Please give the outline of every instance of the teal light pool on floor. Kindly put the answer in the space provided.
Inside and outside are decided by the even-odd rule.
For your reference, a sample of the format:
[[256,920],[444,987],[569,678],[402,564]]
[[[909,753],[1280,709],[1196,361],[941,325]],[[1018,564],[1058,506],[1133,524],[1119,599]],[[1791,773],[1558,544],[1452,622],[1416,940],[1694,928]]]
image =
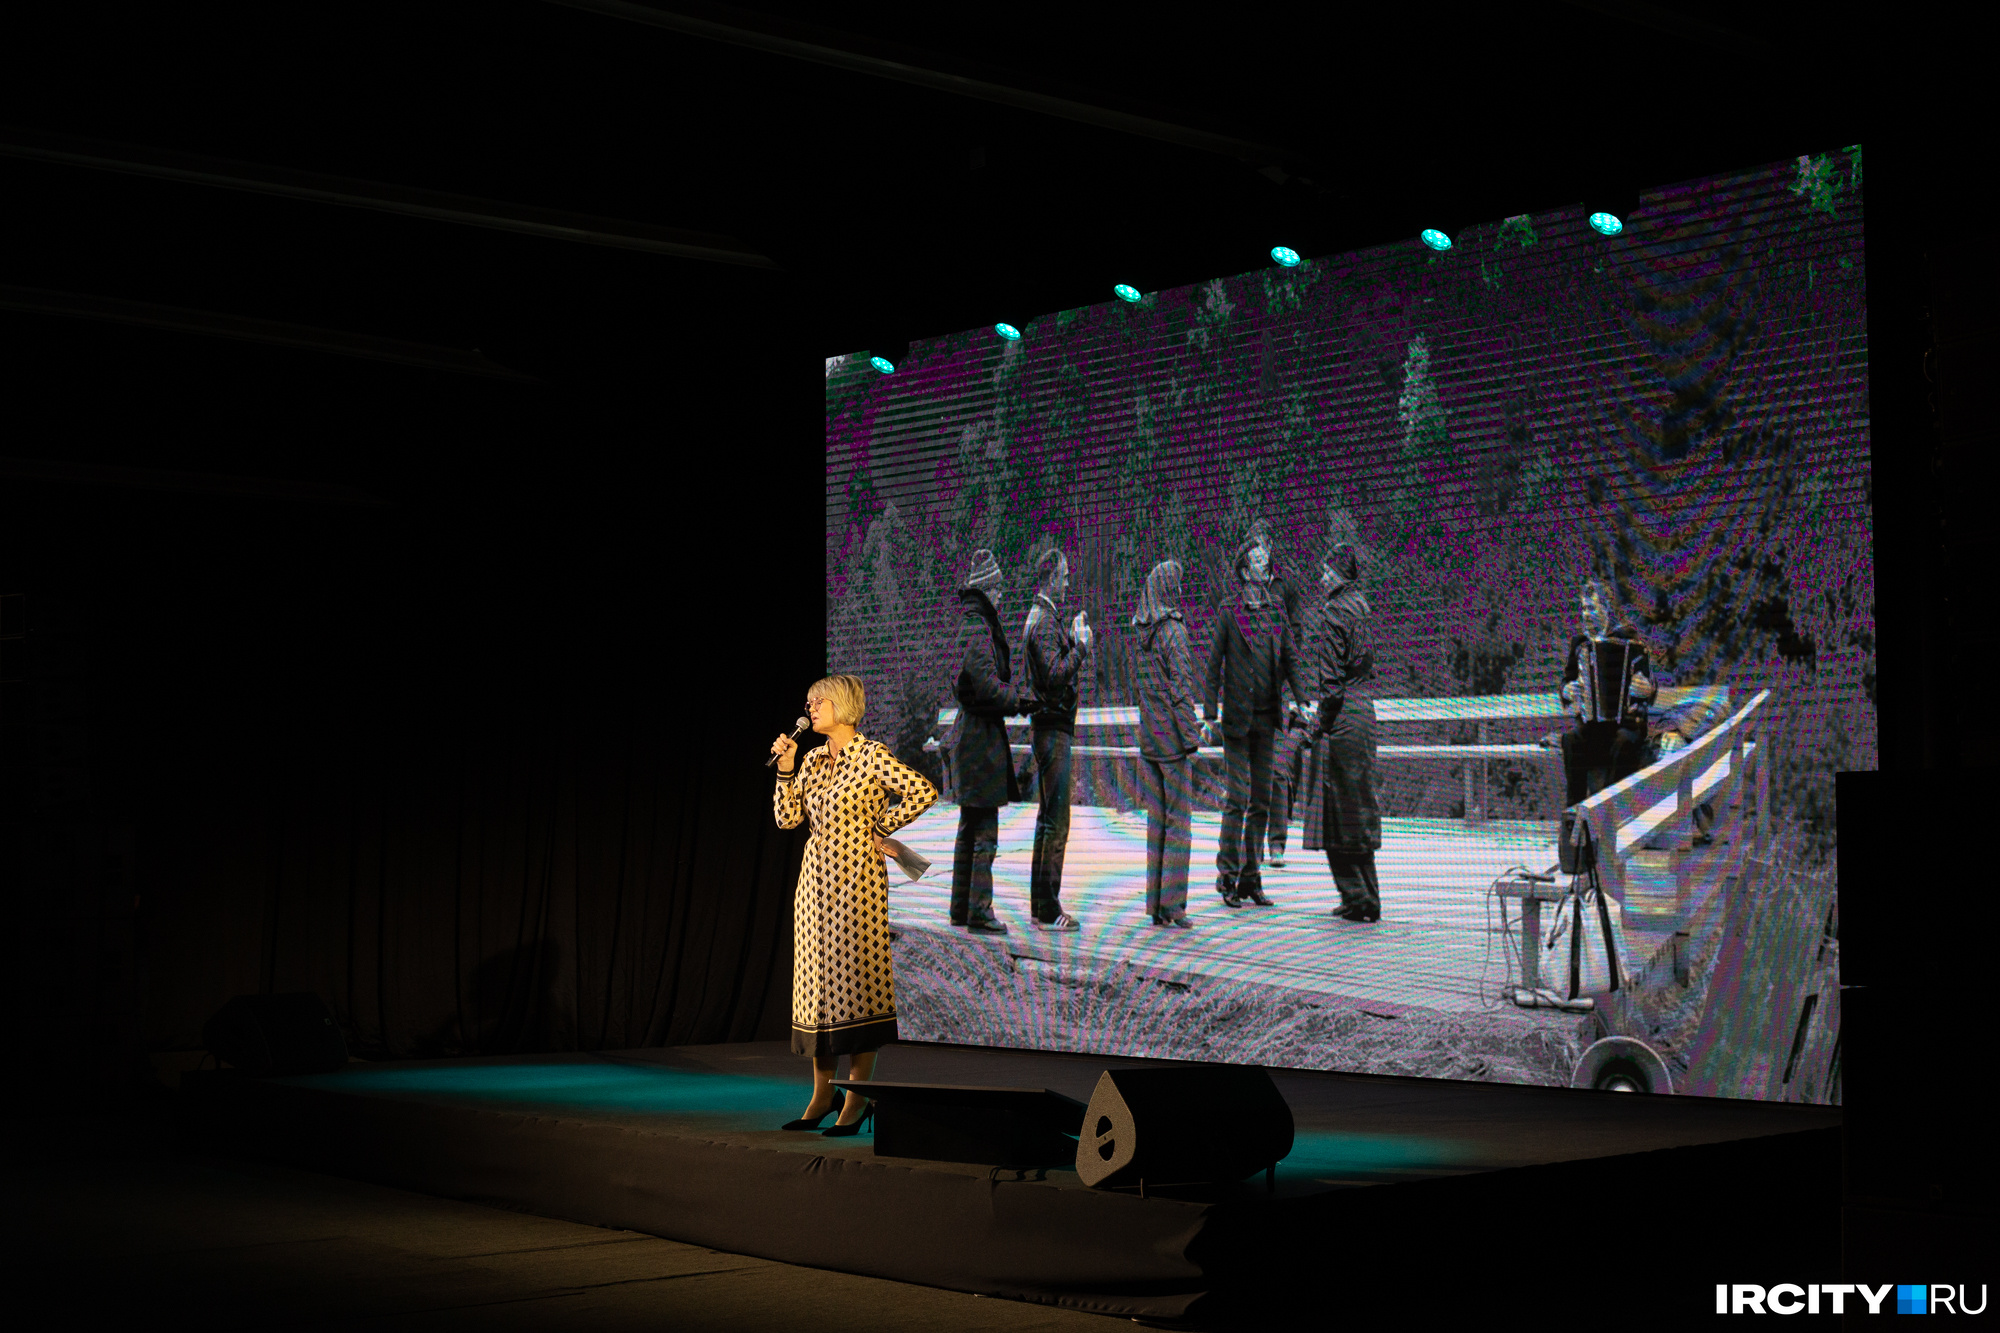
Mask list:
[[1295,1135],[1293,1150],[1280,1164],[1281,1174],[1336,1181],[1409,1172],[1449,1171],[1469,1166],[1473,1157],[1472,1146],[1451,1140],[1399,1135],[1381,1135],[1301,1131]]
[[277,1081],[329,1091],[522,1107],[533,1106],[625,1114],[666,1114],[724,1118],[743,1122],[743,1128],[772,1128],[797,1114],[811,1092],[807,1075],[791,1080],[591,1061],[568,1061],[543,1064],[360,1068],[331,1074],[295,1076]]
[[[574,1058],[549,1062],[416,1067],[358,1066],[334,1074],[291,1076],[273,1081],[327,1091],[507,1108],[638,1115],[657,1114],[705,1118],[721,1129],[769,1130],[798,1114],[810,1090],[805,1076],[792,1080]],[[1452,1140],[1414,1136],[1300,1131],[1280,1168],[1283,1175],[1336,1182],[1365,1180],[1409,1173],[1448,1172],[1471,1164],[1472,1147]]]

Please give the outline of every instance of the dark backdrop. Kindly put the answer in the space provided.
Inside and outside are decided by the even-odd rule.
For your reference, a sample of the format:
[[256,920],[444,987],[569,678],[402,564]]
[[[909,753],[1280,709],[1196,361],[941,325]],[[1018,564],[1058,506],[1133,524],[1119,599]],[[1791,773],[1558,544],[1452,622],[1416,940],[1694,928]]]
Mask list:
[[[11,1008],[38,1063],[130,1066],[133,1053],[197,1047],[203,1020],[232,993],[313,990],[329,998],[357,1053],[375,1057],[614,1047],[783,1035],[790,972],[789,888],[800,839],[773,829],[761,751],[823,664],[816,397],[804,348],[786,365],[784,333],[733,315],[745,281],[702,284],[700,272],[682,278],[677,309],[700,334],[522,386],[236,344],[14,318],[0,336],[15,431],[78,446],[67,471],[15,464],[5,477],[0,559],[11,603],[4,708]],[[798,501],[787,502],[780,459],[798,459]]]
[[[110,1071],[198,1042],[200,1022],[232,993],[320,990],[364,1055],[493,1052],[780,1035],[786,1019],[790,837],[771,828],[759,751],[824,664],[817,356],[1095,301],[1130,268],[1148,289],[1251,268],[1279,238],[1313,254],[1384,242],[1425,221],[1504,217],[1625,180],[1658,182],[1866,142],[1883,767],[1931,769],[1980,758],[1979,693],[1992,650],[1991,268],[1970,74],[1972,12],[1545,3],[1382,14],[1162,18],[1156,10],[878,6],[826,20],[1059,92],[1299,150],[1285,165],[1207,152],[634,26],[551,3],[16,7],[0,23],[0,117],[5,123],[736,234],[783,270],[729,268],[17,160],[0,161],[0,283],[174,305],[472,349],[537,381],[520,383],[0,310],[0,869],[9,1011],[31,1074],[65,1061]],[[819,10],[775,1],[757,10],[817,21]]]

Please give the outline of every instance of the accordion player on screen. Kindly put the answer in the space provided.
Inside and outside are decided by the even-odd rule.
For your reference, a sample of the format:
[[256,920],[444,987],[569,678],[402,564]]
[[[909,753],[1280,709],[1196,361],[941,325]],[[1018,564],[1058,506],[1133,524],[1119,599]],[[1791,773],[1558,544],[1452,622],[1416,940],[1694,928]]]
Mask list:
[[1579,802],[1639,770],[1646,758],[1646,706],[1657,693],[1645,647],[1630,624],[1612,625],[1606,589],[1594,579],[1584,581],[1580,595],[1582,632],[1572,639],[1565,661],[1561,695],[1566,710],[1579,720],[1561,739],[1565,784],[1565,808],[1558,852],[1563,871],[1571,874],[1585,868],[1571,842],[1571,811]]

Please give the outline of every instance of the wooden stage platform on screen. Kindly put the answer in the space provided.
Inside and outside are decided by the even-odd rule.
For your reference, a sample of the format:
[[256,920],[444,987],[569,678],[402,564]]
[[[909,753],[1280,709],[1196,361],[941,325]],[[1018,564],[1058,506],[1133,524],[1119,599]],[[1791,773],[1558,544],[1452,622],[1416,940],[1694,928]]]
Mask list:
[[[1365,926],[1333,918],[1338,896],[1323,855],[1301,851],[1296,827],[1285,860],[1262,872],[1273,907],[1225,908],[1213,885],[1220,818],[1212,799],[1194,813],[1188,931],[1155,928],[1144,911],[1145,815],[1135,805],[1136,709],[1083,710],[1075,746],[1078,773],[1062,882],[1062,904],[1082,925],[1074,934],[1039,929],[1027,908],[1037,806],[1029,800],[1003,808],[994,899],[1006,936],[971,935],[948,921],[956,809],[943,801],[898,837],[935,863],[919,882],[890,871],[898,992],[904,1035],[928,1041],[1568,1086],[1588,1046],[1605,1035],[1637,1035],[1659,1050],[1681,1092],[1822,1102],[1832,1099],[1838,992],[1819,908],[1768,883],[1769,798],[1759,736],[1772,711],[1768,690],[1726,713],[1699,735],[1578,808],[1596,840],[1621,972],[1619,991],[1566,1007],[1520,1007],[1536,976],[1520,895],[1499,884],[1513,870],[1550,871],[1558,862],[1555,821],[1488,819],[1472,784],[1460,819],[1386,818],[1378,864],[1383,920]],[[1547,724],[1562,713],[1553,694],[1371,701],[1383,724]],[[1539,743],[1405,744],[1385,725],[1380,766],[1453,759],[1473,784],[1483,763],[1533,761],[1560,773],[1559,752]],[[1197,762],[1219,768],[1217,748]]]

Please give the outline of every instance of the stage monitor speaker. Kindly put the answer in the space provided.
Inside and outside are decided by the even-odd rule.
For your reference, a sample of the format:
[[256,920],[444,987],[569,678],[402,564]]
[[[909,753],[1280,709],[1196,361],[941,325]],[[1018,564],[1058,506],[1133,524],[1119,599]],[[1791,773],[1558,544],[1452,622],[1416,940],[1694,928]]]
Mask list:
[[348,1058],[343,1035],[326,1003],[315,993],[272,994],[233,997],[203,1027],[203,1043],[218,1059],[242,1071],[255,1074],[298,1074],[331,1072],[346,1066]]
[[1570,1086],[1576,1088],[1666,1095],[1674,1092],[1670,1071],[1662,1057],[1642,1040],[1624,1036],[1610,1036],[1597,1041],[1584,1052],[1574,1070]]
[[1207,1065],[1203,1066],[1112,1068],[1104,1072],[1086,1109],[1076,1154],[1076,1170],[1085,1185],[1108,1188],[1144,1183],[1154,1185],[1238,1181],[1285,1158],[1293,1145],[1294,1124],[1290,1109],[1266,1071],[1258,1067]]
[[1079,1101],[1043,1088],[982,1087],[846,1080],[835,1080],[835,1085],[875,1100],[874,1139],[876,1155],[1025,1168],[1067,1164],[1074,1159],[1085,1107]]

